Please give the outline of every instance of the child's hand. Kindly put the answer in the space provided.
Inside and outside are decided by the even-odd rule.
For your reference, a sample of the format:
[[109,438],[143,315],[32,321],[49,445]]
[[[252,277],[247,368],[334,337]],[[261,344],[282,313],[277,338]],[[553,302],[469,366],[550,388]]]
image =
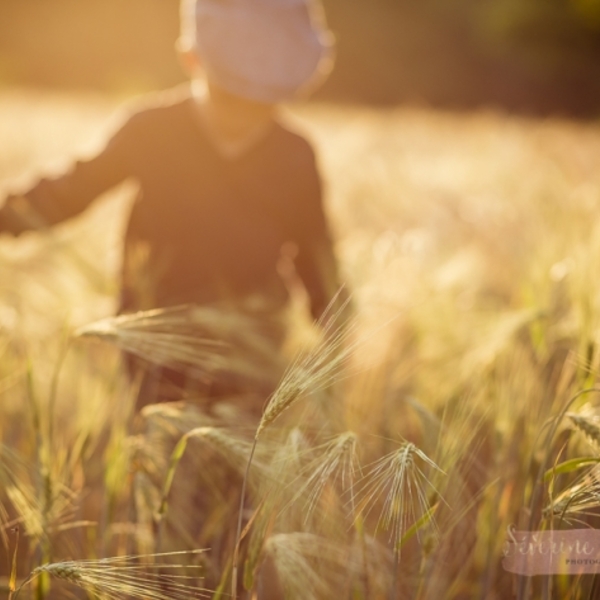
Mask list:
[[7,234],[18,235],[24,231],[31,228],[31,218],[28,216],[31,211],[28,200],[24,197],[19,195],[9,195],[0,209],[0,234],[7,233]]
[[0,236],[4,233],[8,233],[8,224],[6,221],[5,214],[6,210],[4,209],[0,209]]

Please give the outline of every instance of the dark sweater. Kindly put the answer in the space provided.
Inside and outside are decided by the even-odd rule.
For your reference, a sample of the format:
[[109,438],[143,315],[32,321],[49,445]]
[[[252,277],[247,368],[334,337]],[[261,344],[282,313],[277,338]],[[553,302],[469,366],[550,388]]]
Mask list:
[[320,182],[312,149],[306,140],[276,123],[263,138],[238,159],[222,158],[196,120],[190,93],[179,93],[133,115],[109,141],[103,151],[91,160],[76,162],[69,171],[54,179],[44,179],[20,197],[10,197],[0,213],[0,229],[15,234],[36,227],[53,225],[80,213],[102,192],[129,178],[134,178],[139,186],[139,194],[131,212],[124,245],[122,310],[132,310],[192,302],[203,303],[260,294],[268,298],[273,305],[282,306],[288,297],[277,271],[282,245],[292,241],[297,248],[296,269],[308,292],[313,315],[318,318],[331,297],[335,281],[327,281],[334,271],[333,251],[322,207]]

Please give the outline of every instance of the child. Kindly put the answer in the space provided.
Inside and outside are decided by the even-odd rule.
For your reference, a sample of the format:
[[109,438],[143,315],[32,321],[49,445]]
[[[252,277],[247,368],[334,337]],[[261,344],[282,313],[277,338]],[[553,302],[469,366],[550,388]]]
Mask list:
[[[43,179],[28,191],[7,198],[0,212],[0,231],[17,235],[26,230],[51,226],[83,211],[100,193],[131,177],[139,185],[139,194],[131,212],[124,242],[120,312],[126,312],[191,303],[257,305],[259,297],[262,310],[274,314],[285,306],[288,295],[278,269],[283,247],[295,247],[295,268],[308,293],[312,315],[317,320],[331,299],[337,287],[332,246],[321,202],[321,184],[309,142],[284,127],[276,118],[276,104],[312,90],[330,70],[332,47],[329,34],[307,0],[183,0],[179,50],[192,85],[169,92],[129,118],[94,159],[76,162],[69,171],[54,179]],[[164,371],[159,377],[184,385],[178,375]]]

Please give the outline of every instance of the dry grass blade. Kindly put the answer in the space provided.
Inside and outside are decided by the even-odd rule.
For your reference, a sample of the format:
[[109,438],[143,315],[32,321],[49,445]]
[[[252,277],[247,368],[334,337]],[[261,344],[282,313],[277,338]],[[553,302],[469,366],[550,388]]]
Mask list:
[[158,433],[172,435],[187,433],[190,429],[214,424],[214,420],[207,414],[198,407],[191,403],[178,401],[166,402],[146,405],[140,412],[145,421],[146,425],[146,435],[151,435]]
[[200,575],[200,565],[173,564],[165,561],[174,558],[181,559],[187,557],[191,559],[205,550],[191,550],[193,551],[170,552],[158,554],[116,557],[94,560],[68,561],[46,564],[35,569],[14,594],[15,599],[23,587],[44,573],[69,582],[85,590],[93,595],[112,599],[123,598],[137,598],[151,600],[178,600],[210,598],[208,591],[197,585]]

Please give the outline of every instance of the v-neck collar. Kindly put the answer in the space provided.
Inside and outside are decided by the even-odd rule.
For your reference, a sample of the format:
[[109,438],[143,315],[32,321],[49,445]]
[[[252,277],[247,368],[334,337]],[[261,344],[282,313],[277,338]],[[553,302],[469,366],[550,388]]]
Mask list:
[[277,125],[276,119],[272,118],[265,126],[260,128],[240,144],[228,144],[220,141],[211,129],[207,121],[202,118],[195,104],[195,100],[192,93],[186,100],[187,107],[192,121],[199,134],[211,148],[216,156],[225,162],[233,164],[242,160],[247,156],[265,144],[268,139],[273,135]]

